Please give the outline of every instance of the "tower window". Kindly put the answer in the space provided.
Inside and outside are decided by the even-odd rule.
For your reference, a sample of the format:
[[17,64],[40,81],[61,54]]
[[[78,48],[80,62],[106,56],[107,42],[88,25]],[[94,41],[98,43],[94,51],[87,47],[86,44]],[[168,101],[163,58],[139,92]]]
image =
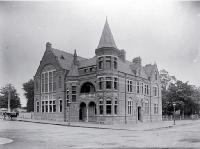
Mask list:
[[111,69],[111,56],[106,56],[106,69]]
[[117,59],[118,58],[114,57],[114,69],[117,69]]
[[99,69],[103,69],[103,57],[99,57]]
[[113,78],[109,77],[106,77],[106,89],[112,89],[112,80],[111,79]]

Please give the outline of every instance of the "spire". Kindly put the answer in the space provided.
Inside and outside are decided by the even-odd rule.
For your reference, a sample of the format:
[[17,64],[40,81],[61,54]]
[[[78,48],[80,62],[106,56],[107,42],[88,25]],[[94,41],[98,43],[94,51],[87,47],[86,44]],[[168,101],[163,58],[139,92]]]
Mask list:
[[73,64],[76,65],[78,64],[77,53],[76,52],[76,48],[74,51],[74,55],[73,58],[74,56],[73,60]]
[[99,44],[97,48],[108,47],[112,47],[117,48],[117,46],[116,45],[111,31],[107,20],[107,16],[106,19],[106,20],[102,34],[100,39]]

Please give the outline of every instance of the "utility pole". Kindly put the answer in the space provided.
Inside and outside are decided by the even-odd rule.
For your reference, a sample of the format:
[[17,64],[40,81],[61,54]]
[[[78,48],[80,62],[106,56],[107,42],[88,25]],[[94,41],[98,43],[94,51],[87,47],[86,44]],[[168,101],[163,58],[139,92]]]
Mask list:
[[10,105],[10,101],[11,95],[10,91],[11,89],[11,85],[9,83],[8,90],[8,112],[10,113],[11,112]]

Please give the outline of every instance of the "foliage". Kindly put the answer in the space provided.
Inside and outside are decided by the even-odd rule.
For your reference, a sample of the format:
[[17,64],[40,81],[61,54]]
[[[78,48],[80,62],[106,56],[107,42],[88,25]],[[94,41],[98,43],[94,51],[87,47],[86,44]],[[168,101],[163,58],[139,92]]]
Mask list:
[[31,78],[29,81],[23,84],[23,88],[25,92],[24,94],[27,99],[27,112],[33,112],[34,110],[34,82]]
[[162,92],[163,115],[171,115],[173,112],[173,102],[177,103],[176,104],[176,110],[180,110],[181,112],[181,114],[188,115],[199,113],[199,102],[197,101],[200,101],[200,94],[199,90],[188,84],[188,82],[184,83],[182,81],[178,81],[174,84],[171,84],[168,89],[163,89]]
[[7,108],[8,106],[8,100],[9,88],[10,90],[10,107],[12,111],[13,109],[21,107],[20,99],[18,94],[17,91],[13,85],[9,84],[6,85],[0,89],[0,108]]

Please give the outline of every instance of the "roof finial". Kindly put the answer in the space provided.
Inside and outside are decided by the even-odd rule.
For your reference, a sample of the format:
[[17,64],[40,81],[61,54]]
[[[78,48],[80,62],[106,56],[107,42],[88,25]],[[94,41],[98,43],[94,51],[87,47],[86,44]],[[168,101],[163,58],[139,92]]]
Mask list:
[[46,45],[46,50],[51,50],[52,46],[53,45],[49,42],[47,42]]
[[76,52],[76,48],[74,51],[74,57],[73,62],[76,66],[78,64],[77,53]]

